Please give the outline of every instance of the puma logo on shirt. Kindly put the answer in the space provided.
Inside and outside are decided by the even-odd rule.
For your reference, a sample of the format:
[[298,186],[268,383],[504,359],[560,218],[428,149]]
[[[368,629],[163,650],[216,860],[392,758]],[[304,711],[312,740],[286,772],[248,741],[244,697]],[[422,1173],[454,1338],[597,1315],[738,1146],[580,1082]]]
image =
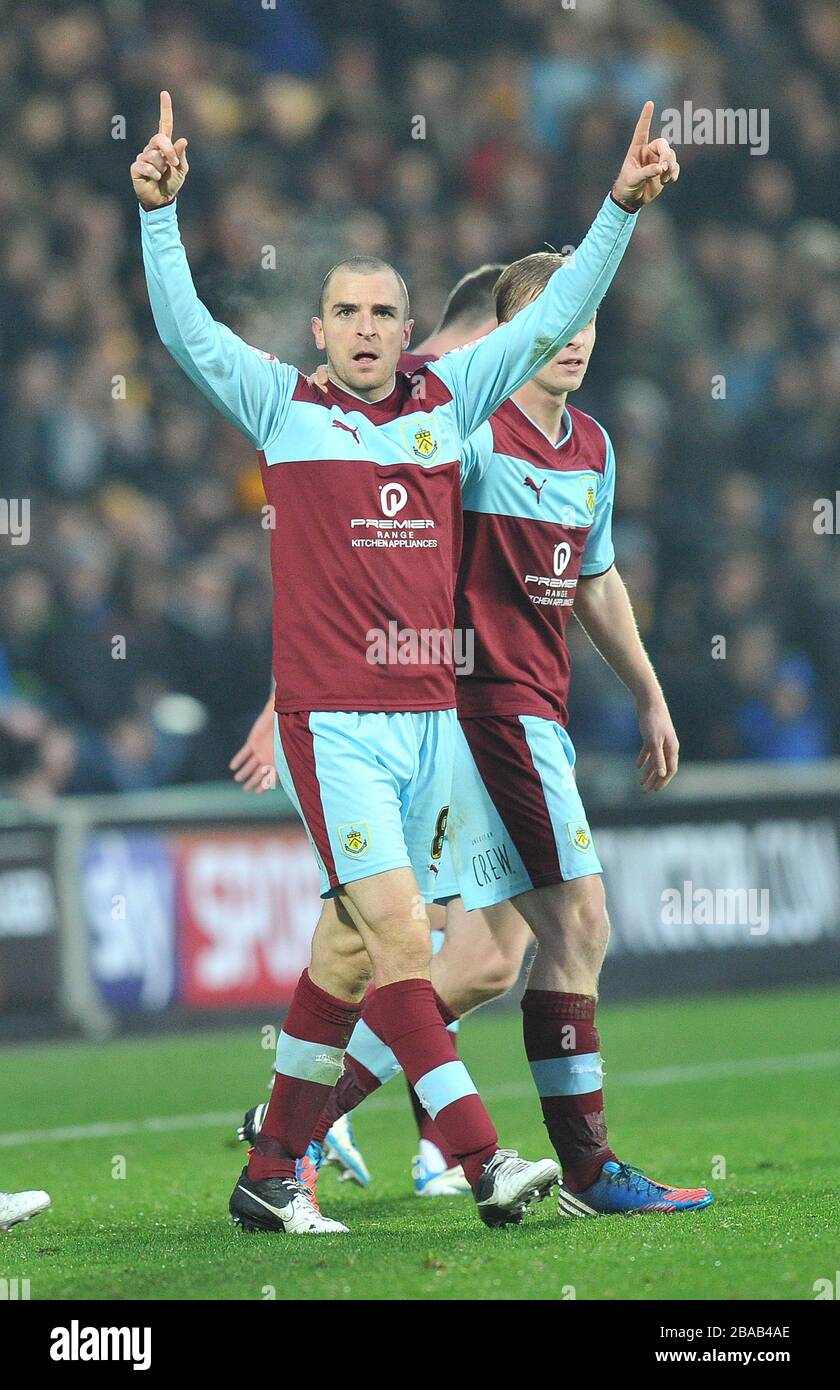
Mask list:
[[539,504],[541,499],[540,495],[542,490],[545,485],[545,480],[538,486],[528,474],[523,480],[523,484],[535,492]]
[[352,427],[340,420],[335,419],[331,422],[333,426],[344,430],[352,434],[357,444],[359,444],[360,440],[358,430],[356,427]]

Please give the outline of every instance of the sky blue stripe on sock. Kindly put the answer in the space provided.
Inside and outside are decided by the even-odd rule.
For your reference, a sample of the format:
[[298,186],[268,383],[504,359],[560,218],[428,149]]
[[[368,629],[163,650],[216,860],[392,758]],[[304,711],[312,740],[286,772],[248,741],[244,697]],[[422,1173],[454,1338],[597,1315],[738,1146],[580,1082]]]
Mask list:
[[459,1061],[451,1061],[436,1068],[424,1075],[415,1085],[415,1091],[423,1106],[434,1120],[441,1110],[455,1101],[472,1094],[477,1094],[477,1090],[463,1062]]
[[359,1019],[350,1038],[347,1050],[350,1056],[374,1075],[383,1084],[400,1072],[401,1068],[394,1053],[370,1028],[363,1019]]
[[576,1055],[530,1062],[530,1067],[538,1093],[542,1097],[564,1096],[589,1094],[602,1088],[603,1072],[600,1053]]
[[276,1052],[276,1071],[284,1075],[333,1087],[342,1074],[344,1049],[296,1038],[281,1031],[278,1040]]

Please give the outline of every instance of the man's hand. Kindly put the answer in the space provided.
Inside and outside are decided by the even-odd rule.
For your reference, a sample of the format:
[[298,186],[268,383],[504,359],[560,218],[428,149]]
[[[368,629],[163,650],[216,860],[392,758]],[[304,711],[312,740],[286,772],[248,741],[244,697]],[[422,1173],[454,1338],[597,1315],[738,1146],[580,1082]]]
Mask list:
[[257,718],[244,745],[236,754],[229,765],[234,774],[234,780],[243,785],[244,790],[253,791],[258,794],[275,789],[277,781],[274,759],[274,713],[273,696]]
[[642,206],[654,200],[661,192],[666,183],[675,183],[679,177],[680,169],[675,153],[665,138],[649,139],[651,122],[654,111],[654,103],[648,100],[643,107],[630,146],[619,174],[612,188],[613,197],[620,203],[632,207]]
[[328,369],[325,364],[320,364],[311,375],[307,376],[306,380],[308,384],[316,387],[325,394],[330,379]]
[[189,168],[186,156],[187,140],[182,137],[173,143],[173,112],[171,96],[168,91],[161,91],[160,96],[160,116],[158,133],[153,136],[131,166],[132,183],[140,203],[147,209],[158,208],[173,200],[183,184]]
[[678,769],[679,742],[664,699],[638,708],[640,730],[642,735],[643,746],[637,759],[637,766],[642,769],[641,784],[643,792],[662,790],[674,777]]

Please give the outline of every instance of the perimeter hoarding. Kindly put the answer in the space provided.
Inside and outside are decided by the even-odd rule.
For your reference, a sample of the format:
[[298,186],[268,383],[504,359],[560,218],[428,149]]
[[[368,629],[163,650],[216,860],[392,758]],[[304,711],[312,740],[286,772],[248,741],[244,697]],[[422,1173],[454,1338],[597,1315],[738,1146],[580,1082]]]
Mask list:
[[[79,976],[88,981],[88,1002],[98,1000],[116,1021],[131,1025],[251,1009],[282,1011],[305,964],[321,905],[316,867],[304,832],[295,819],[249,821],[213,812],[155,823],[154,813],[130,825],[119,822],[121,803],[116,798],[96,807],[100,827],[76,825],[78,851],[57,855],[62,825],[0,830],[0,1030],[15,1036],[61,1025],[61,1008],[83,1028],[89,1026]],[[804,793],[794,798],[653,802],[592,808],[593,837],[604,867],[612,934],[601,986],[604,1000],[835,979],[840,973],[840,797]],[[78,929],[70,932],[65,909],[76,898]]]
[[0,833],[0,1029],[14,1028],[18,1020],[46,1021],[57,1016],[60,1005],[60,984],[59,917],[53,874],[53,832],[49,829],[30,829]]
[[320,908],[317,871],[303,830],[291,824],[277,829],[162,831],[124,829],[92,834],[83,860],[84,898],[90,937],[90,964],[104,1003],[117,1012],[156,1012],[176,1005],[191,1011],[285,1006],[309,955],[309,945]]

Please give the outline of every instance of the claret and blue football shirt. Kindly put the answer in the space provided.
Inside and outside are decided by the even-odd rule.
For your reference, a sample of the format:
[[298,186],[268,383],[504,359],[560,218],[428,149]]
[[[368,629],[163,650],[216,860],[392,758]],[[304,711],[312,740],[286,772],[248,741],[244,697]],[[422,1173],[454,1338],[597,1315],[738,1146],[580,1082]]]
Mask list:
[[507,401],[469,439],[464,449],[464,541],[456,591],[456,626],[475,635],[473,668],[458,673],[458,714],[463,718],[485,715],[535,715],[566,723],[571,658],[565,636],[580,576],[603,574],[614,562],[611,528],[615,482],[615,460],[610,438],[594,419],[574,407],[565,408],[559,440],[553,443],[515,401]]
[[[541,296],[478,343],[396,376],[393,388],[381,401],[369,402],[331,382],[324,394],[294,367],[253,349],[213,318],[197,296],[179,234],[175,204],[140,214],[144,261],[153,314],[162,341],[198,388],[258,448],[270,515],[274,610],[273,658],[277,711],[425,711],[455,706],[455,679],[452,664],[379,664],[369,659],[371,633],[398,630],[444,632],[454,623],[454,577],[462,542],[461,478],[470,481],[465,441],[502,403],[548,361],[591,319],[616,272],[636,220],[608,196],[575,256],[555,272]],[[534,556],[533,574],[551,576],[555,570]]]

